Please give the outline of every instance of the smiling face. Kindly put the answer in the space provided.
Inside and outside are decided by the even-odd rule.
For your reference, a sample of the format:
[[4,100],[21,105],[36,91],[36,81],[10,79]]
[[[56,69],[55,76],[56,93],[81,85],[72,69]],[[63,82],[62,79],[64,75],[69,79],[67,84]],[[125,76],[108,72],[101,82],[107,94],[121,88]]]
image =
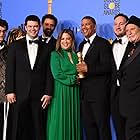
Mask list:
[[126,34],[125,31],[125,26],[127,22],[125,18],[123,16],[119,16],[115,18],[114,21],[114,32],[117,37],[121,37],[125,35]]
[[28,36],[33,39],[37,37],[40,29],[40,26],[38,22],[36,21],[27,21],[27,23],[25,27],[25,29],[27,33]]
[[72,48],[72,38],[69,34],[64,32],[61,37],[60,43],[61,47],[62,48],[66,50],[70,50],[68,49]]
[[42,24],[43,30],[43,32],[44,36],[49,37],[53,34],[54,30],[56,25],[55,26],[55,21],[53,19],[47,18],[46,18]]
[[93,20],[89,19],[84,18],[83,20],[82,18],[81,25],[81,31],[82,33],[86,38],[90,38],[96,31],[96,25],[91,21]]
[[136,42],[140,41],[140,28],[137,26],[133,24],[130,24],[126,25],[126,34],[130,42],[136,43]]

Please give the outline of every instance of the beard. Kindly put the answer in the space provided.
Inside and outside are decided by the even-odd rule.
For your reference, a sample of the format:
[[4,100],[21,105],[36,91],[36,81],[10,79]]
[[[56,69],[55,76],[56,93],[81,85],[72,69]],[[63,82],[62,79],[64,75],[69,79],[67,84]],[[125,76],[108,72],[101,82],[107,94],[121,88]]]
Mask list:
[[44,33],[46,37],[51,37],[53,33],[54,30],[47,29],[43,29],[43,33]]

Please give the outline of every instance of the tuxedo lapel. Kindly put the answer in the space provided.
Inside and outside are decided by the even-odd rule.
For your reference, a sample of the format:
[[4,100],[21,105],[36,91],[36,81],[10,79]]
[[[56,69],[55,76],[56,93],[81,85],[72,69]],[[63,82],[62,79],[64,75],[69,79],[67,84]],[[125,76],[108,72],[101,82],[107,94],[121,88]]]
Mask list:
[[[140,45],[139,46],[137,46],[137,48],[135,49],[134,50],[131,48],[131,49],[129,49],[129,53],[127,53],[127,58],[123,65],[122,65],[121,69],[123,69],[127,66],[134,60],[135,57],[140,53]],[[131,51],[133,51],[133,53],[131,54]],[[130,51],[130,50],[132,50]]]
[[[120,70],[123,65],[125,61],[128,57],[128,55],[132,47],[132,44],[129,42],[127,45],[126,49],[120,64],[119,68]],[[113,64],[116,70],[117,70],[117,68],[114,56],[113,54]],[[112,45],[112,53],[113,51],[113,46],[115,45]]]
[[[113,61],[112,59],[113,67],[117,72],[117,65],[115,61],[115,57],[113,53],[114,45],[114,43],[116,39],[115,39],[112,44],[112,55]],[[122,64],[122,61],[121,62]],[[121,65],[121,64],[120,63],[120,65]]]
[[97,41],[98,43],[98,36],[96,35],[94,39],[90,45],[90,46],[85,56],[85,59],[87,55],[88,56],[93,49],[97,46],[98,47],[96,44]]
[[90,46],[85,56],[85,59],[87,55],[88,56],[93,49],[97,46],[96,43],[97,41],[98,43],[98,36],[96,35],[94,39],[90,45]]
[[[30,71],[31,69],[32,71],[31,66],[28,53],[27,44],[26,39],[24,38],[21,43],[22,45],[23,54],[25,58],[25,62],[27,66],[28,69],[29,67]],[[41,51],[43,47],[41,41],[39,41],[38,45],[38,49],[36,58],[35,63],[33,69],[35,68],[39,61],[41,55]]]
[[[94,39],[90,45],[90,47],[88,49],[84,59],[86,59],[86,58],[90,53],[96,46],[96,42],[98,42],[98,36],[96,35]],[[85,42],[86,41],[82,41],[80,45],[79,46],[79,50],[78,51],[82,52]]]
[[120,67],[121,68],[128,57],[128,55],[130,51],[132,46],[131,45],[129,41],[125,51],[124,55],[121,62]]
[[87,57],[88,55],[91,51],[93,48],[93,43],[89,45],[91,46],[89,47],[87,52],[85,56],[86,59],[86,55]]
[[39,41],[38,45],[38,49],[36,58],[35,63],[33,69],[35,69],[40,59],[43,46],[41,41]]
[[27,68],[31,69],[31,67],[28,53],[27,46],[26,38],[23,38],[21,41],[21,46],[23,47],[21,47],[23,51],[23,55],[25,59],[25,62],[27,66]]

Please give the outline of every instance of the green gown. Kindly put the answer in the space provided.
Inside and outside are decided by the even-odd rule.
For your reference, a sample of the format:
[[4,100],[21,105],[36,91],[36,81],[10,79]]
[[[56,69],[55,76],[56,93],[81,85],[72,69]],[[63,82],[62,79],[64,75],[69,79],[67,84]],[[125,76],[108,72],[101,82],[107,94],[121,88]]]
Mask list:
[[73,61],[73,65],[70,61],[68,57],[68,53],[66,50],[62,50],[62,55],[55,51],[52,52],[51,57],[51,68],[54,79],[54,93],[50,104],[48,108],[47,128],[47,140],[80,140],[80,106],[79,89],[78,85],[76,83],[76,78],[77,74],[76,69],[76,64],[78,63],[77,56],[75,52],[71,52]]

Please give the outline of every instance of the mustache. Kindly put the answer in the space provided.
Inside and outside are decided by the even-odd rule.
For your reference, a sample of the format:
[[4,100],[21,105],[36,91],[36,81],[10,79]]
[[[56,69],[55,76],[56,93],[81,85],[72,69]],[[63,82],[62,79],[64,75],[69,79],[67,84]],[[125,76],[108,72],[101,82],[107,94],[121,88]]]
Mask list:
[[50,37],[53,33],[54,31],[55,30],[48,29],[44,29],[43,31],[45,35]]
[[43,30],[49,31],[53,31],[51,29],[47,28]]

